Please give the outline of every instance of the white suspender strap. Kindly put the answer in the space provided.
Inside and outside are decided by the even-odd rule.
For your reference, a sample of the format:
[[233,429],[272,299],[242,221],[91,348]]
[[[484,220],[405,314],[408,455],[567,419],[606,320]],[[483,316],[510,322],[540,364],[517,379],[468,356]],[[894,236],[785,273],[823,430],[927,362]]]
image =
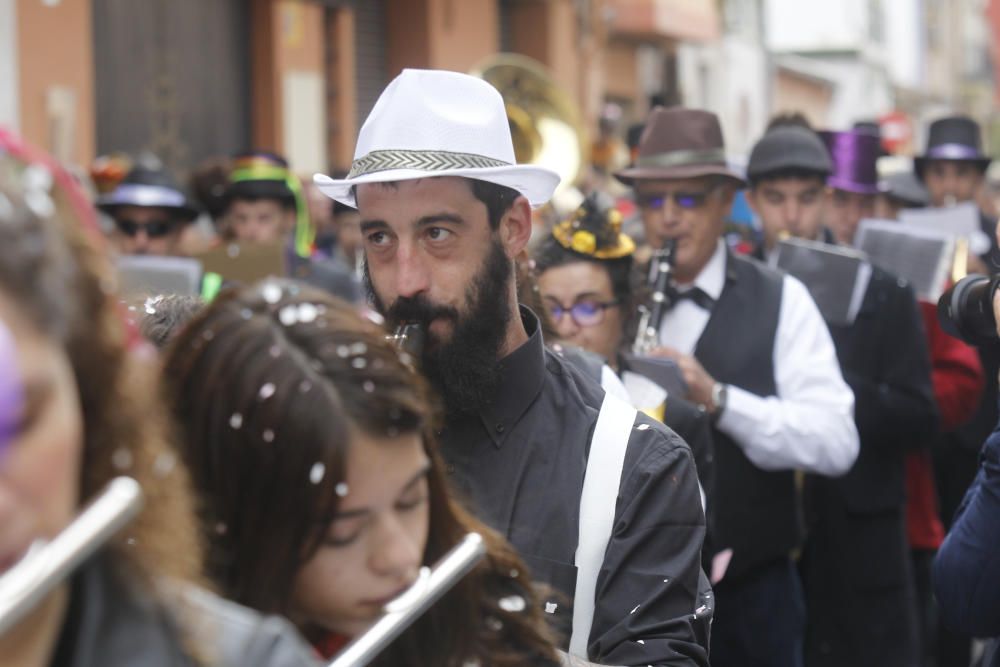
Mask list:
[[588,660],[587,650],[595,606],[596,583],[612,532],[618,492],[627,445],[637,414],[634,408],[620,399],[606,393],[598,417],[591,443],[580,501],[579,534],[575,560],[577,572],[569,653]]

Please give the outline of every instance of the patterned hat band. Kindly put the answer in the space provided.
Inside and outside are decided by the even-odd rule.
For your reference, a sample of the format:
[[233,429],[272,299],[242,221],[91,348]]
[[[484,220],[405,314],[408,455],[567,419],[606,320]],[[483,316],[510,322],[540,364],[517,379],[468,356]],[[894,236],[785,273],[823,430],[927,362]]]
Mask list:
[[353,179],[364,175],[388,170],[407,169],[432,172],[441,172],[466,169],[478,169],[514,166],[511,163],[481,155],[447,151],[390,149],[373,151],[354,161],[346,179]]
[[644,156],[640,155],[636,161],[636,167],[671,167],[708,164],[726,164],[726,157],[723,149],[707,149],[705,150],[678,150]]

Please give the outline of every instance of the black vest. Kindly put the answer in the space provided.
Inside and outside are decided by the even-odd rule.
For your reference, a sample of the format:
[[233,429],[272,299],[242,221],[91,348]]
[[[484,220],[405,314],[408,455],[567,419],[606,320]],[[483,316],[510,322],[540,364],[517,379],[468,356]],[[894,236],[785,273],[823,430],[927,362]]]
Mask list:
[[[732,580],[758,566],[787,555],[800,545],[803,536],[801,508],[793,471],[768,472],[757,468],[728,436],[716,428],[713,432],[715,447],[715,522],[712,543],[716,552],[729,548],[734,552],[725,578]],[[725,286],[695,349],[695,356],[713,378],[763,397],[776,395],[773,354],[783,290],[783,275],[757,261],[728,253]]]

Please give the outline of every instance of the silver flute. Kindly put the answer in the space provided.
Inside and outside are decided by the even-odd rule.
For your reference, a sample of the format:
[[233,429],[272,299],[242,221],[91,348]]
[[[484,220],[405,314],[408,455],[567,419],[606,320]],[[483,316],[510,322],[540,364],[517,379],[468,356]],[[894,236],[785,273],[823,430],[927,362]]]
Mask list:
[[406,591],[386,605],[384,615],[367,631],[356,638],[329,663],[329,667],[362,667],[371,661],[436,602],[443,595],[462,579],[485,556],[486,548],[482,538],[478,533],[469,533],[431,568],[424,567],[415,583]]
[[393,333],[387,336],[388,340],[393,343],[402,351],[407,353],[414,359],[419,359],[422,352],[425,340],[425,332],[423,326],[419,323],[411,322],[398,325]]
[[143,492],[138,482],[128,477],[119,477],[112,480],[99,495],[65,528],[48,543],[36,542],[22,559],[0,578],[0,636],[13,627],[84,561],[134,518],[143,506]]

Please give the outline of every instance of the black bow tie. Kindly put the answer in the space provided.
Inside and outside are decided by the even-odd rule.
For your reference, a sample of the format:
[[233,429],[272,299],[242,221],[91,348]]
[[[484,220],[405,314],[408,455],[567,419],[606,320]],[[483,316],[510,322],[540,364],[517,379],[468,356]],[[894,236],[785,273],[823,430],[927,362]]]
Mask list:
[[712,312],[716,300],[700,288],[695,286],[682,292],[673,287],[669,295],[674,306],[683,300],[689,300],[706,311]]

